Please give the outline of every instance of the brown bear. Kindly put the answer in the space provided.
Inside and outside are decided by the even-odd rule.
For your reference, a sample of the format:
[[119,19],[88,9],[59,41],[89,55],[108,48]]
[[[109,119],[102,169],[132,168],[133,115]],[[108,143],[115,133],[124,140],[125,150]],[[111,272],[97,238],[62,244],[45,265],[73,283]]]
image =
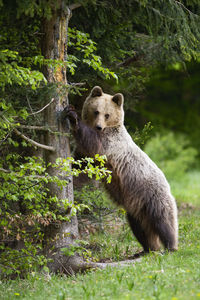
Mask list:
[[128,133],[124,125],[124,114],[123,105],[124,99],[123,95],[119,93],[114,96],[104,93],[100,87],[96,86],[92,90],[90,94],[85,101],[82,110],[82,122],[78,117],[74,109],[71,107],[66,108],[66,112],[72,126],[74,136],[76,140],[78,152],[85,156],[92,156],[97,153],[107,156],[107,168],[112,171],[112,180],[110,184],[106,184],[106,188],[115,202],[119,205],[123,206],[127,213],[127,218],[133,233],[143,248],[145,252],[160,250],[160,242],[170,251],[177,250],[178,244],[178,232],[177,209],[175,201],[170,191],[169,185],[162,171],[156,165],[134,142]]

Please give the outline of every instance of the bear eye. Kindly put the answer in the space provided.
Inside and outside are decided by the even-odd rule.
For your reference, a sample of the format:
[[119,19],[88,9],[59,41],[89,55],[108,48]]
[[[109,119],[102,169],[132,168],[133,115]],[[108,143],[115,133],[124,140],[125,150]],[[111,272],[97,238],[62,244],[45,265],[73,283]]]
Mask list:
[[95,111],[94,114],[97,116],[99,113],[99,111]]
[[109,114],[105,114],[105,119],[107,120],[108,119],[110,115]]

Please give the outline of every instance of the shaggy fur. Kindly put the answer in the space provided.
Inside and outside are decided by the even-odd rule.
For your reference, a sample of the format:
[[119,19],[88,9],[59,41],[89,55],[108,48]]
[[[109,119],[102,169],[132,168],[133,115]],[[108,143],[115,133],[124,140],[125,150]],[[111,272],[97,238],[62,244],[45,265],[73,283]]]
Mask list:
[[127,218],[133,233],[146,252],[160,249],[160,242],[169,250],[177,250],[178,246],[178,232],[177,209],[175,201],[171,194],[169,185],[163,173],[139,147],[135,144],[124,126],[123,94],[117,94],[113,96],[104,93],[100,87],[94,87],[91,93],[83,105],[82,116],[83,122],[79,120],[75,111],[69,109],[68,116],[73,126],[79,152],[89,156],[97,153],[106,155],[108,163],[107,167],[112,171],[112,179],[111,183],[105,186],[116,203],[123,206],[127,212]]

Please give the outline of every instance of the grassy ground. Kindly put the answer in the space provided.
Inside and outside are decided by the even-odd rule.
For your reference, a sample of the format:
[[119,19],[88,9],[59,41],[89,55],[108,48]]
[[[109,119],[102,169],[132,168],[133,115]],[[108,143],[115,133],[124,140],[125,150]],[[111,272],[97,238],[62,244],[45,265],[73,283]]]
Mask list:
[[196,206],[200,207],[200,172],[198,171],[192,171],[194,172],[186,173],[184,177],[181,178],[177,181],[171,181],[170,184],[172,191],[172,192],[176,199],[178,204],[185,203],[189,203],[195,206]]
[[[178,197],[179,211],[179,249],[176,253],[170,254],[153,253],[144,257],[133,266],[121,268],[116,268],[94,271],[68,278],[63,276],[32,274],[25,280],[17,280],[1,282],[0,287],[0,299],[5,300],[19,299],[32,300],[41,300],[46,299],[50,300],[85,299],[163,299],[177,300],[200,299],[200,245],[199,241],[200,233],[200,190],[199,186],[200,178],[200,173],[196,172],[190,175],[181,182],[175,183],[171,183],[173,194]],[[105,258],[120,259],[128,256],[141,249],[138,243],[134,240],[128,227],[123,224],[115,223],[114,230],[111,228],[104,234],[98,234],[90,235],[90,243],[97,258]],[[186,202],[192,203],[190,205],[180,205],[182,199]]]

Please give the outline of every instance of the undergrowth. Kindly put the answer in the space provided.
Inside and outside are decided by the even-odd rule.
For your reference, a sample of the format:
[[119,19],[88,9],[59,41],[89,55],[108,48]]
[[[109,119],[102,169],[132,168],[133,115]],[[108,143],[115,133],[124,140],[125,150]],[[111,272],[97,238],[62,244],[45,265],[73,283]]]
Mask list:
[[[91,271],[85,274],[69,277],[48,274],[44,275],[32,272],[27,279],[1,282],[0,289],[0,299],[8,300],[13,299],[32,299],[34,300],[53,299],[61,300],[80,299],[170,299],[177,300],[200,299],[200,288],[199,284],[200,274],[200,248],[199,244],[200,228],[200,210],[196,209],[183,209],[180,213],[179,224],[180,222],[180,240],[179,251],[171,254],[169,253],[162,254],[159,252],[148,255],[128,267],[118,268],[107,268],[103,270]],[[119,247],[123,244],[118,241]]]
[[[198,185],[200,174],[198,171],[187,175],[186,181],[181,183],[171,183],[173,192],[180,191],[180,199],[178,200],[179,212],[179,250],[174,253],[152,253],[143,257],[138,261],[128,267],[107,268],[103,270],[96,270],[70,277],[48,274],[43,275],[36,272],[31,272],[25,280],[19,280],[2,281],[0,285],[0,299],[5,300],[11,299],[38,300],[48,299],[51,300],[94,299],[144,299],[177,300],[200,299],[200,247],[199,243],[200,229],[200,201]],[[93,256],[98,260],[106,259],[106,261],[112,260],[117,261],[128,257],[141,250],[141,247],[133,237],[129,228],[122,218],[115,217],[114,219],[110,218],[107,223],[104,223],[104,233],[95,232],[88,235],[89,246]],[[184,202],[190,202],[191,205],[180,203],[183,194],[184,196]],[[183,189],[177,188],[182,185]]]

